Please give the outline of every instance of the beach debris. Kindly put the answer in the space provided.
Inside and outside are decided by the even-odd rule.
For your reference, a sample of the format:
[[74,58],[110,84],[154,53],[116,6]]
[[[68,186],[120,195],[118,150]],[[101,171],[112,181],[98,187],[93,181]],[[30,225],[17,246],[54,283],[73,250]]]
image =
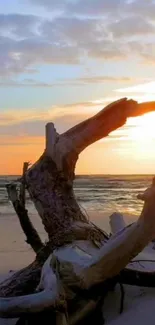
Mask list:
[[[53,123],[47,123],[46,128],[46,142],[45,151],[36,163],[28,168],[28,164],[24,164],[19,196],[14,185],[7,187],[8,193],[28,241],[36,253],[36,259],[32,264],[14,274],[0,285],[0,317],[21,317],[22,324],[31,322],[31,317],[36,320],[39,312],[48,315],[50,311],[51,319],[55,314],[55,324],[82,324],[90,314],[98,313],[108,291],[114,288],[117,283],[123,283],[154,286],[155,272],[143,272],[127,267],[129,262],[155,237],[155,183],[140,197],[144,202],[144,206],[138,221],[126,228],[123,219],[120,215],[117,222],[111,217],[112,236],[111,237],[88,220],[81,210],[75,198],[73,188],[73,182],[75,175],[75,167],[79,155],[87,146],[104,137],[116,129],[124,125],[128,117],[134,117],[155,110],[155,102],[139,104],[135,101],[124,98],[109,105],[93,117],[79,124],[62,134],[58,134]],[[48,236],[48,242],[43,244],[29,219],[25,205],[25,187],[26,187],[41,219]],[[121,312],[123,307],[124,292],[122,288]]]

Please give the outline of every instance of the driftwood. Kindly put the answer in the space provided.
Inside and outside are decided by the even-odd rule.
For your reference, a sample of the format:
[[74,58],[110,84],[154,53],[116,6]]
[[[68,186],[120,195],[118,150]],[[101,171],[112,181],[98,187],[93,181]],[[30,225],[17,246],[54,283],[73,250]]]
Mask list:
[[[82,212],[74,196],[73,188],[74,172],[78,156],[87,146],[108,135],[112,131],[123,125],[128,117],[137,116],[155,110],[155,102],[138,104],[137,102],[124,98],[103,109],[100,113],[72,128],[68,131],[60,135],[56,131],[52,122],[46,125],[46,149],[38,161],[24,173],[22,180],[26,187],[34,203],[49,238],[49,242],[44,246],[29,220],[25,207],[25,189],[21,188],[19,198],[15,195],[16,191],[8,189],[9,194],[19,218],[24,231],[26,231],[22,221],[26,220],[30,226],[27,232],[27,239],[37,254],[36,259],[31,265],[20,271],[1,284],[0,293],[4,298],[0,298],[0,317],[15,317],[22,316],[21,321],[25,314],[48,313],[50,308],[50,315],[56,311],[56,324],[75,324],[84,319],[92,307],[98,308],[99,303],[109,289],[114,287],[117,281],[127,283],[127,278],[132,272],[123,268],[155,237],[155,183],[140,197],[144,202],[144,206],[138,221],[123,230],[113,235],[108,239],[105,233],[93,225]],[[33,234],[30,241],[29,234]],[[133,277],[133,282],[137,279]]]
[[6,186],[9,200],[11,201],[18,218],[23,231],[25,234],[26,238],[26,242],[31,245],[32,249],[37,253],[39,250],[43,248],[43,244],[36,230],[33,226],[29,218],[27,209],[25,207],[25,174],[29,165],[26,161],[23,166],[23,175],[22,182],[21,182],[19,194],[18,195],[17,184],[13,183]]

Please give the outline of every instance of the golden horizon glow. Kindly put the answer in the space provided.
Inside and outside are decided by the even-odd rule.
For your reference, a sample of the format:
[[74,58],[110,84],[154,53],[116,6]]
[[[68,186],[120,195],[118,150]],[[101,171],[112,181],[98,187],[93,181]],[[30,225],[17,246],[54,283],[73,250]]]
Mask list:
[[[76,172],[78,174],[154,174],[155,154],[155,111],[142,116],[128,119],[128,120],[125,126],[118,129],[110,134],[109,137],[104,138],[87,148],[80,156],[80,158],[77,163]],[[21,128],[21,136],[1,136],[1,141],[0,148],[1,152],[0,169],[0,175],[21,174],[23,161],[30,161],[33,163],[37,160],[44,150],[44,136],[29,136],[23,133]],[[70,106],[73,109],[66,108],[65,123],[69,121],[71,116],[75,125],[79,120],[83,120],[87,117],[91,116],[99,110],[99,107],[94,104],[89,108],[89,104],[87,107],[86,112],[82,112],[82,105],[78,104]],[[65,115],[65,107],[58,109],[58,117],[63,119],[64,115],[61,116],[62,111]],[[55,108],[54,113],[56,118],[56,110]],[[53,113],[48,112],[49,116]],[[34,115],[32,120],[35,120]],[[41,115],[39,119],[41,121]]]

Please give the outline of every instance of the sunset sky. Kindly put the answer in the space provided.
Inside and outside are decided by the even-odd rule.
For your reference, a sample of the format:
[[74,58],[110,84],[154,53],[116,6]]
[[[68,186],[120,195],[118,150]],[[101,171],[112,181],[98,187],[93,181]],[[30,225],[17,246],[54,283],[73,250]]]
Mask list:
[[[60,133],[86,118],[91,116],[109,103],[122,97],[134,98],[140,102],[155,100],[155,1],[146,0],[15,0],[0,1],[0,174],[21,174],[22,163],[27,160],[34,162],[44,150],[44,134],[45,124],[50,121],[54,122],[57,129]],[[76,172],[80,174],[120,174],[155,173],[155,112],[136,119],[129,119],[125,126],[111,134],[107,139],[103,139],[86,149],[80,156]]]

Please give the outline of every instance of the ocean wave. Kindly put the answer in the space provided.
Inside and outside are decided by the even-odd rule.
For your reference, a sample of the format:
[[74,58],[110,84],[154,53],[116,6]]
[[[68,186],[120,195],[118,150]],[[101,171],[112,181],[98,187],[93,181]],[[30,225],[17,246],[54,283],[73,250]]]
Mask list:
[[[89,176],[83,175],[85,176],[77,176],[74,182],[74,190],[75,196],[79,203],[85,208],[100,210],[104,211],[115,210],[123,211],[125,209],[131,211],[136,214],[141,209],[142,203],[137,200],[137,194],[145,190],[150,184],[152,177],[151,175],[127,175],[123,176],[117,175],[112,176],[108,175],[107,176],[103,175],[93,175]],[[6,184],[17,179],[20,176],[2,176],[0,179],[0,211],[4,209],[6,214],[9,208],[10,211],[11,204],[7,196],[6,187],[5,189]],[[30,211],[34,210],[34,207],[28,193],[26,191],[26,200]]]

